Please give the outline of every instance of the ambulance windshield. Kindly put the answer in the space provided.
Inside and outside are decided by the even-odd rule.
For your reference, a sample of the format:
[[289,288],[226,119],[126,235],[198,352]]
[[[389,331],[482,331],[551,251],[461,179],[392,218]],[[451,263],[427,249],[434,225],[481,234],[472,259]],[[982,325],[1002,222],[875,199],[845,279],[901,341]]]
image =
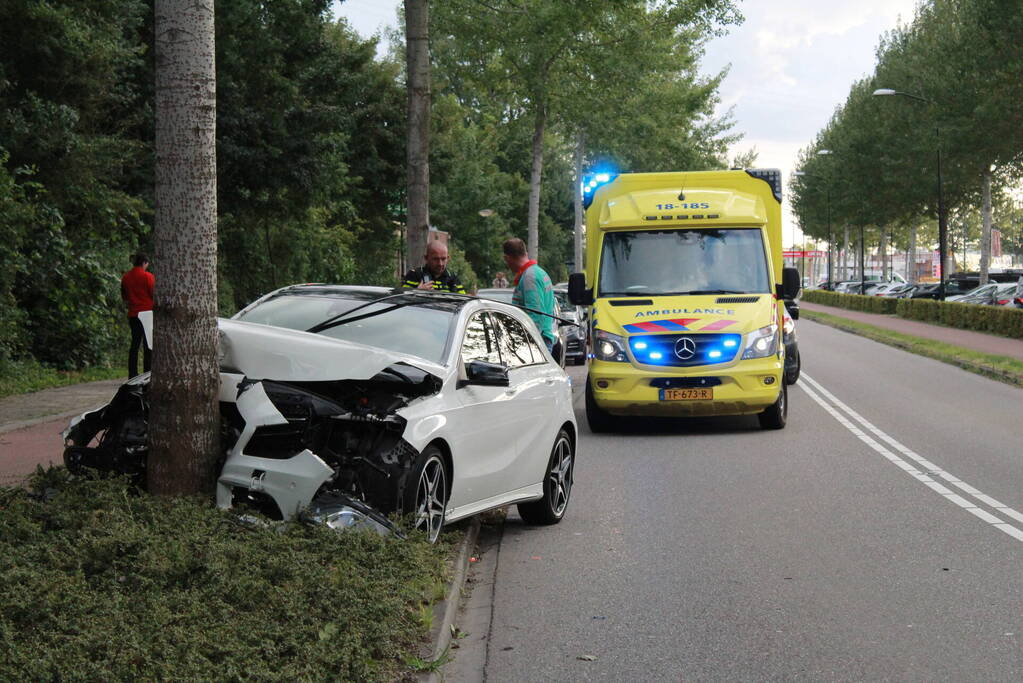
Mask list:
[[602,250],[599,283],[599,296],[648,296],[714,294],[770,293],[767,258],[761,232],[757,229],[726,228],[722,229],[684,229],[641,231],[618,231],[605,234]]

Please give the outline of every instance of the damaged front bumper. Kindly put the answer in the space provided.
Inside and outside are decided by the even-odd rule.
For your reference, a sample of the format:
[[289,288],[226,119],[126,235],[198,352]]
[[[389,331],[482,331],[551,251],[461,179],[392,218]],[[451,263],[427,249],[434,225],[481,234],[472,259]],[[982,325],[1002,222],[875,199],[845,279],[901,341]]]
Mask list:
[[[222,508],[245,506],[276,520],[309,519],[337,529],[370,528],[379,533],[392,533],[394,529],[386,515],[401,511],[407,481],[419,452],[402,438],[407,423],[396,411],[411,401],[438,392],[441,384],[432,374],[398,362],[369,380],[341,380],[325,382],[291,382],[249,379],[242,374],[221,373],[221,407],[223,463],[216,486],[216,502]],[[95,470],[131,476],[144,487],[148,456],[148,374],[124,384],[109,405],[74,419],[65,434],[65,463],[73,473]]]

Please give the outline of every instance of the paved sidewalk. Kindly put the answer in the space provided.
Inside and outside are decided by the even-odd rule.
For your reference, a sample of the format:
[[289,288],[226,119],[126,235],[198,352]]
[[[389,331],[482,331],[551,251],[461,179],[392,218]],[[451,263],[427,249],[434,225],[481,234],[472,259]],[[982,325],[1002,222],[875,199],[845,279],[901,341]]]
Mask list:
[[864,323],[906,334],[950,344],[980,352],[1023,360],[1023,340],[1010,338],[905,319],[891,315],[860,312],[801,301],[800,308],[807,311],[823,313]]
[[63,444],[61,433],[67,426],[71,417],[103,405],[111,400],[118,387],[126,380],[116,379],[55,388],[0,399],[0,487],[18,484],[39,465],[62,464]]

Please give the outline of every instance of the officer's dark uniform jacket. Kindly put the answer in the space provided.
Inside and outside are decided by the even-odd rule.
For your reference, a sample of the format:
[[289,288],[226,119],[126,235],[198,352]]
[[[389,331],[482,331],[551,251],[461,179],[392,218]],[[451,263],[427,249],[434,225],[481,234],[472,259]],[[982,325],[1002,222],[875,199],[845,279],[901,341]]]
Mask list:
[[461,294],[465,294],[466,290],[456,275],[445,269],[439,277],[435,277],[427,271],[425,266],[408,271],[403,278],[402,287],[407,288],[417,288],[426,279],[430,279],[433,291],[441,291]]

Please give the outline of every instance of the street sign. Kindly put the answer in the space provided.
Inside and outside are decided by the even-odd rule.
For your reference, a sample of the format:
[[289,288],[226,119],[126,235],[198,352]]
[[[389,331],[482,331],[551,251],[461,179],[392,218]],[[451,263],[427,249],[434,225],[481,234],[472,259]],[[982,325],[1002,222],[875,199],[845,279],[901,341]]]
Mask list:
[[784,250],[782,255],[786,258],[823,258],[827,256],[827,252],[816,250]]

